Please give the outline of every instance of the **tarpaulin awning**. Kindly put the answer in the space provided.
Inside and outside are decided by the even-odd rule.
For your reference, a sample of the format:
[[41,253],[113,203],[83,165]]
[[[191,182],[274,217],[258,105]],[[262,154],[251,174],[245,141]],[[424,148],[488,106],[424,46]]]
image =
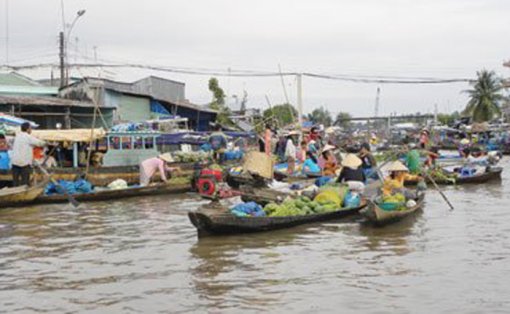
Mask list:
[[12,126],[22,126],[20,125],[28,121],[32,127],[33,128],[37,128],[39,125],[32,121],[27,120],[9,115],[5,114],[0,112],[0,123],[3,123]]
[[106,136],[105,130],[101,128],[96,128],[91,133],[91,129],[80,129],[58,130],[34,130],[31,134],[42,140],[50,142],[87,142],[91,141],[91,134],[92,136],[92,140],[95,140],[103,138]]

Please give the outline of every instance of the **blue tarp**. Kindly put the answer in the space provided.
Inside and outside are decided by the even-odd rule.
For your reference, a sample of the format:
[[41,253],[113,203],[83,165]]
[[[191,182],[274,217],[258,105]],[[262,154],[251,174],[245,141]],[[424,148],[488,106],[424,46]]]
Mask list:
[[155,100],[151,100],[150,105],[150,109],[152,113],[155,113],[163,115],[171,115],[170,113],[162,104]]
[[[182,132],[184,133],[166,134],[161,134],[157,139],[157,145],[177,145],[181,144],[200,145],[207,143],[209,137],[209,133],[205,132]],[[235,138],[246,138],[255,137],[255,133],[235,132],[224,132],[227,136]]]
[[[83,179],[79,179],[75,181],[58,180],[59,185],[69,194],[89,193],[93,192],[93,187],[90,182]],[[48,195],[60,194],[64,194],[64,192],[61,188],[57,186],[50,182],[45,189],[45,194]]]

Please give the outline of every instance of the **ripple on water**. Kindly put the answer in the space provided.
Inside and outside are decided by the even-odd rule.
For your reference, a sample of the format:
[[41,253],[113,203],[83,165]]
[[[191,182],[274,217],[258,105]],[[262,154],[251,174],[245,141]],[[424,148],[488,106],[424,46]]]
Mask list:
[[437,192],[429,191],[424,212],[399,224],[377,229],[359,223],[359,219],[304,226],[276,232],[239,236],[197,239],[195,230],[188,221],[187,212],[205,202],[192,197],[162,196],[92,204],[76,209],[66,205],[53,205],[3,210],[0,217],[0,312],[159,312],[285,312],[308,313],[312,311],[329,312],[397,313],[428,312],[502,312],[510,307],[506,282],[510,277],[510,233],[508,203],[510,199],[507,172],[502,182],[483,186],[445,188],[445,192],[455,205],[455,210],[450,212]]

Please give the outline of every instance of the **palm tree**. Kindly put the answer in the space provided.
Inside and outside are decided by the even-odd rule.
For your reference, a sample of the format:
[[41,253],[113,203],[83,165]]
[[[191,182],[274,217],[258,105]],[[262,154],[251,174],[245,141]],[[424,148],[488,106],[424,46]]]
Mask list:
[[500,107],[505,98],[501,93],[503,89],[502,81],[496,75],[493,71],[482,70],[482,71],[477,72],[477,80],[471,84],[473,88],[464,92],[469,94],[470,99],[464,111],[464,113],[471,115],[474,121],[479,122],[489,121],[496,115],[501,113]]

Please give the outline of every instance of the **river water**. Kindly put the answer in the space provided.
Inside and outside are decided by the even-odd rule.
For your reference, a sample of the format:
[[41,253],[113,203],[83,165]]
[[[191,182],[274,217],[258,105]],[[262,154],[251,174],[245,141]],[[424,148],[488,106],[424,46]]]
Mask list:
[[[187,212],[204,202],[192,196],[164,196],[91,204],[77,210],[65,204],[0,210],[0,313],[175,313],[198,312],[224,313],[275,312],[308,313],[312,311],[336,313],[510,313],[510,208],[510,171],[506,170],[502,181],[480,186],[449,187],[444,190],[456,207],[451,213],[437,192],[428,192],[424,213],[395,225],[377,229],[360,224],[358,220],[309,225],[282,231],[252,235],[197,239],[195,229],[188,221]],[[509,160],[504,160],[501,165],[508,166]]]

